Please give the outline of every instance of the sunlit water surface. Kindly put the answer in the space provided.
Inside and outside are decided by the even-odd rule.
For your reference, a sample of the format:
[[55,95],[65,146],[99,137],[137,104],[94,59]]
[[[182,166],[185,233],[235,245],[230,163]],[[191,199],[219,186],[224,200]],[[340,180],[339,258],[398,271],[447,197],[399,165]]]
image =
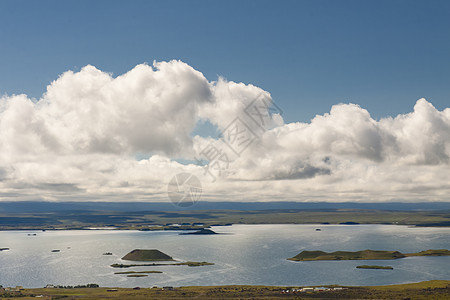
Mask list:
[[[411,228],[403,226],[383,225],[235,225],[213,228],[219,235],[179,235],[179,231],[163,231],[155,232],[100,230],[70,231],[0,231],[0,247],[10,247],[10,251],[0,251],[0,285],[7,286],[42,287],[48,284],[69,285],[96,283],[102,286],[133,287],[204,285],[229,285],[234,284],[269,285],[320,285],[329,284],[352,285],[383,285],[439,279],[450,280],[450,257],[415,257],[392,260],[368,261],[327,261],[293,262],[286,260],[304,250],[336,251],[340,250],[355,251],[367,249],[378,250],[396,250],[407,253],[431,249],[450,249],[450,228]],[[136,249],[157,249],[181,261],[208,261],[216,265],[199,267],[173,266],[141,267],[125,269],[116,269],[109,266],[114,263],[131,263],[120,260],[127,252]],[[132,278],[113,272],[159,270],[163,274],[148,274],[148,277]],[[395,270],[375,270],[355,269],[359,264],[386,265],[392,266]],[[113,256],[104,256],[103,252],[112,252]],[[56,253],[50,251],[54,249],[62,250]],[[28,233],[37,233],[29,237]],[[320,227],[323,231],[315,231]]]

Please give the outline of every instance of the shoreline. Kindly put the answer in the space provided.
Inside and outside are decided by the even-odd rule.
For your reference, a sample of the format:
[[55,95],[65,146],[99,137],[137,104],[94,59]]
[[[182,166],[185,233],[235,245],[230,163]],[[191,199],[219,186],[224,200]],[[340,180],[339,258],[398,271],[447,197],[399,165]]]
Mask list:
[[[416,281],[412,282],[410,281],[406,281],[402,283],[398,283],[378,285],[346,285],[330,283],[311,285],[272,285],[234,284],[212,285],[189,285],[171,286],[174,288],[209,288],[232,287],[238,287],[242,286],[249,287],[263,287],[280,288],[284,288],[321,287],[337,287],[358,288],[362,288],[366,287],[369,288],[380,287],[403,286],[425,284],[437,282],[444,283],[448,284],[450,289],[450,279],[434,279],[432,280]],[[51,289],[59,290],[57,289],[66,290],[76,289],[80,288],[74,285],[69,288],[59,287],[60,285],[55,284]],[[136,286],[125,287],[109,286],[97,286],[96,288],[104,289],[106,288],[127,289],[131,289]],[[47,289],[47,287],[27,287],[19,286],[24,290]],[[141,287],[142,289],[163,288],[162,286],[153,286],[151,287]],[[135,271],[131,271],[129,272],[140,273]],[[113,273],[116,275],[120,273]],[[88,287],[81,287],[84,288],[90,288]]]
[[139,299],[154,298],[163,299],[186,298],[208,299],[220,297],[222,299],[240,299],[269,298],[273,299],[284,298],[296,298],[300,296],[304,299],[313,298],[325,298],[356,299],[360,298],[369,299],[401,299],[411,297],[416,299],[419,294],[422,298],[445,299],[450,295],[450,280],[432,280],[412,283],[395,284],[371,286],[350,286],[336,285],[292,286],[236,285],[204,286],[185,286],[175,287],[171,286],[159,287],[132,287],[128,288],[108,287],[99,287],[94,284],[89,284],[82,287],[58,287],[50,286],[46,288],[26,288],[18,287],[8,291],[0,291],[0,296],[9,295],[13,299],[29,299],[26,297],[56,298],[75,297],[79,299]]

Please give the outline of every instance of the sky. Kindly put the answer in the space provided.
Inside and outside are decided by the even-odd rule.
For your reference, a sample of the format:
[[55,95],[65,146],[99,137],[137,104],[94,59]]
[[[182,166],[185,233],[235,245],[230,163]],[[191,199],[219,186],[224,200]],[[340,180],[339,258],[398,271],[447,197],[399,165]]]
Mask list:
[[192,174],[200,180],[203,201],[359,201],[363,202],[394,201],[449,201],[450,113],[450,3],[446,1],[41,1],[0,1],[0,201],[33,200],[62,201],[168,201],[168,185],[179,173]]

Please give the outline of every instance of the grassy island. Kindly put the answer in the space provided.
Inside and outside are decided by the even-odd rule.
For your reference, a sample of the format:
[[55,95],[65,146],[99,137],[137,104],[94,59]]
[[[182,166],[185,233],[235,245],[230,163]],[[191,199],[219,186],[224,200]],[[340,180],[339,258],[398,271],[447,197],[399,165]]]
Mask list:
[[391,266],[385,266],[369,265],[359,265],[361,266],[357,266],[356,268],[361,269],[378,269],[389,270],[393,270],[393,267]]
[[210,265],[214,265],[214,263],[204,262],[197,262],[187,261],[189,262],[169,263],[162,263],[142,264],[112,264],[111,267],[116,268],[128,268],[132,267],[151,266],[181,266],[185,265],[191,267],[203,266]]
[[203,228],[204,229],[197,230],[199,231],[184,233],[180,233],[180,235],[211,235],[218,234],[212,230]]
[[164,273],[161,271],[126,271],[124,272],[116,272],[113,274],[140,274],[157,273]]
[[187,262],[177,263],[173,265],[186,265],[190,267],[194,267],[210,265],[214,265],[214,263],[204,262],[195,262],[189,261]]
[[173,261],[172,257],[158,250],[154,249],[147,250],[141,249],[137,249],[133,250],[127,254],[122,258],[123,260],[138,261]]
[[388,251],[366,250],[353,252],[347,251],[338,251],[329,253],[322,251],[303,251],[297,255],[291,258],[288,258],[288,260],[297,261],[305,261],[328,260],[388,260],[401,258],[415,256],[450,256],[450,251],[445,249],[441,249],[437,250],[430,249],[416,253],[410,253],[404,254],[398,251]]
[[[123,260],[138,261],[176,261],[172,257],[158,250],[154,249],[149,250],[139,249],[135,249],[127,254],[122,258]],[[186,261],[188,262],[164,263],[160,263],[138,264],[112,264],[111,267],[116,268],[126,268],[144,266],[181,266],[185,265],[191,267],[203,266],[208,265],[214,265],[214,263],[204,262],[200,262]]]

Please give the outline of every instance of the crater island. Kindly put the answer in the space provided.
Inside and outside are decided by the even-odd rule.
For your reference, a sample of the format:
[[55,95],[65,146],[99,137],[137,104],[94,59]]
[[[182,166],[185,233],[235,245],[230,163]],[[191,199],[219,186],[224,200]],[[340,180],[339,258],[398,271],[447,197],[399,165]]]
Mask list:
[[135,249],[130,252],[123,257],[122,260],[139,261],[174,261],[172,257],[158,250],[154,249],[148,249],[150,250],[142,249]]
[[[154,249],[147,250],[145,249],[135,249],[130,252],[123,257],[122,260],[139,261],[176,261],[170,256],[158,250]],[[214,265],[214,263],[204,262],[199,262],[185,261],[187,262],[165,263],[160,263],[138,264],[120,264],[116,263],[111,265],[111,267],[116,268],[125,268],[145,266],[181,266],[185,265],[190,267],[194,267],[210,265]]]

